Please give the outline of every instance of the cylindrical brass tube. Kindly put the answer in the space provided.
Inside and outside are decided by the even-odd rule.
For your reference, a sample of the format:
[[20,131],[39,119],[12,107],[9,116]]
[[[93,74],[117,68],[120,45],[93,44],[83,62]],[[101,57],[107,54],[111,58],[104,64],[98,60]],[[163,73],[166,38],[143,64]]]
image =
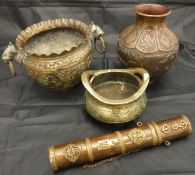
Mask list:
[[192,134],[192,127],[190,122],[188,118],[184,115],[180,115],[173,118],[161,121],[153,122],[132,128],[121,131],[116,131],[111,133],[93,137],[87,138],[77,141],[60,145],[51,146],[49,149],[49,158],[52,169],[55,171],[77,165],[84,164],[123,154],[136,151],[147,147],[152,146],[158,145],[176,139],[187,136]]

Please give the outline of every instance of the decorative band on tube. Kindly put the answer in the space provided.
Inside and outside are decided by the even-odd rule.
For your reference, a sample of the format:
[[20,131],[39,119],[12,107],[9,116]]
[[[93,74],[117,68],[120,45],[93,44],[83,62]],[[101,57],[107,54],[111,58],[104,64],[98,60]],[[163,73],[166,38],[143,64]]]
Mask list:
[[117,131],[115,132],[118,138],[120,144],[121,150],[122,155],[123,154],[126,153],[126,149],[125,144],[123,138],[123,137],[120,131]]
[[52,147],[49,147],[49,160],[53,171],[57,171],[58,169],[55,158],[55,151],[54,146],[50,146]]
[[184,120],[188,122],[188,127],[189,135],[193,134],[192,133],[192,127],[191,123],[186,115],[181,115]]
[[158,136],[153,125],[152,124],[148,124],[149,127],[151,131],[153,139],[153,144],[154,146],[158,144]]
[[161,144],[162,142],[162,137],[161,132],[158,126],[155,122],[151,122],[152,126],[153,125],[157,135],[158,139],[158,144]]
[[91,143],[89,138],[85,138],[85,141],[86,145],[89,158],[90,162],[93,162],[94,161],[94,157],[91,145]]

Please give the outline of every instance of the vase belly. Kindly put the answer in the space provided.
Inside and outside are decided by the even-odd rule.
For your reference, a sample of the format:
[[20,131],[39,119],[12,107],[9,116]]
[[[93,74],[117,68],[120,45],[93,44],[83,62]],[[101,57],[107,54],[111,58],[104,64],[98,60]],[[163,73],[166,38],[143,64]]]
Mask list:
[[177,55],[178,51],[178,45],[179,44],[175,45],[175,48],[167,52],[158,50],[157,52],[153,53],[144,53],[140,51],[136,48],[127,48],[119,43],[118,44],[118,49],[117,49],[119,61],[120,60],[124,66],[134,67],[138,67],[145,68],[149,73],[152,79],[153,78],[158,77],[165,73],[172,65]]
[[122,31],[119,35],[117,46],[117,51],[119,60],[121,61],[123,65],[133,67],[138,67],[145,68],[149,73],[152,79],[158,77],[166,72],[171,66],[177,55],[179,47],[179,43],[177,38],[175,34],[168,28],[164,22],[164,18],[159,18],[143,17],[138,15],[135,23],[129,26]]

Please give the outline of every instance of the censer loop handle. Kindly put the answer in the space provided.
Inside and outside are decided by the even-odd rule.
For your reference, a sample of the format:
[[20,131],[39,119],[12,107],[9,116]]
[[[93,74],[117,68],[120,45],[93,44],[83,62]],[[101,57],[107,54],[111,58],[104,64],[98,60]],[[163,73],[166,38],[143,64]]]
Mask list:
[[133,74],[142,80],[142,84],[141,84],[140,88],[134,95],[137,93],[143,93],[147,87],[148,86],[150,77],[149,74],[145,69],[141,68],[130,68],[126,70],[128,72]]
[[105,99],[103,98],[105,97],[101,97],[100,95],[94,91],[94,90],[91,85],[91,83],[96,74],[100,74],[104,72],[106,71],[103,71],[89,70],[84,72],[83,72],[81,76],[81,79],[84,86],[89,93],[97,99],[101,100],[101,98]]
[[15,77],[16,73],[15,69],[12,63],[12,61],[14,57],[17,53],[17,50],[14,45],[10,42],[6,49],[4,51],[2,55],[2,59],[7,65],[8,63],[8,68],[9,66],[10,71],[12,74],[13,75],[14,75]]

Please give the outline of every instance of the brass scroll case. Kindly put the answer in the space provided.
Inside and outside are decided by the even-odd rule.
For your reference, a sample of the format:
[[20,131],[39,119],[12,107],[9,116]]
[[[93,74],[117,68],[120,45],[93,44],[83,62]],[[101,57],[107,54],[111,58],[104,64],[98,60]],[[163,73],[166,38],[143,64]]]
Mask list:
[[[137,127],[102,135],[88,138],[81,140],[63,144],[59,145],[51,146],[49,149],[49,158],[52,169],[56,171],[73,166],[94,162],[106,159],[107,160],[114,160],[113,156],[114,157],[125,155],[132,152],[135,152],[144,148],[159,145],[163,143],[170,146],[170,141],[184,137],[192,134],[192,127],[190,122],[187,116],[183,115],[180,115],[175,117],[164,120],[141,125],[137,126]],[[107,162],[106,160],[102,162]]]

